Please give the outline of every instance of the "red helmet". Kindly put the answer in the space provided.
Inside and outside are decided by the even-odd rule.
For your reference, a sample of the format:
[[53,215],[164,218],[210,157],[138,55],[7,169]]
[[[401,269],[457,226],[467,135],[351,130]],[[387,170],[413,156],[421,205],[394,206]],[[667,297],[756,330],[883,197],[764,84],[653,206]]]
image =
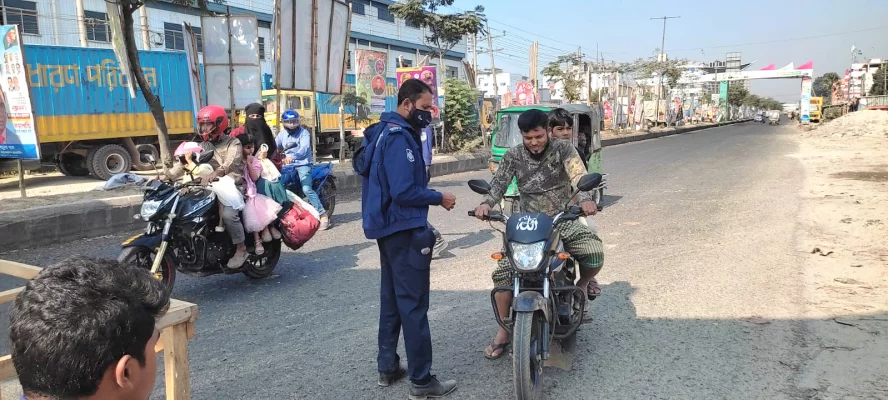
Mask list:
[[198,112],[197,120],[199,133],[203,140],[215,139],[219,137],[228,129],[229,123],[229,119],[225,111],[221,106],[215,105],[210,105],[203,108]]

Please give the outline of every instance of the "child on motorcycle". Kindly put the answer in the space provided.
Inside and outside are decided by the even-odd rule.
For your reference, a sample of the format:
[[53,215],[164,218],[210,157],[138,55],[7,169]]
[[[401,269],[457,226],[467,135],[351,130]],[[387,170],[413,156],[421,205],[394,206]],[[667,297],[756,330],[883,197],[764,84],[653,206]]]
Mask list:
[[281,238],[281,233],[270,224],[277,219],[277,213],[282,209],[281,205],[270,198],[258,193],[256,183],[261,178],[262,164],[254,155],[255,140],[252,134],[246,133],[236,137],[241,143],[245,162],[244,169],[245,191],[246,199],[243,214],[243,223],[245,231],[254,233],[255,255],[262,255],[265,251],[262,243]]

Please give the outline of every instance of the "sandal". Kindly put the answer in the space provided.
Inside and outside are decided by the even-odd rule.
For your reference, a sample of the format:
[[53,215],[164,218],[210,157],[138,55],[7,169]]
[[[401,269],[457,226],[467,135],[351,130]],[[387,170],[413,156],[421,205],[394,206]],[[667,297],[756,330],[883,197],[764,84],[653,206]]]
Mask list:
[[[495,360],[501,358],[505,354],[507,349],[510,345],[512,341],[508,341],[500,344],[494,344],[495,338],[494,338],[488,347],[490,349],[489,353],[485,348],[485,358],[491,360]],[[499,349],[500,353],[494,356],[493,353],[497,352]]]
[[601,289],[596,279],[592,277],[587,286],[587,296],[589,301],[595,300],[601,293]]

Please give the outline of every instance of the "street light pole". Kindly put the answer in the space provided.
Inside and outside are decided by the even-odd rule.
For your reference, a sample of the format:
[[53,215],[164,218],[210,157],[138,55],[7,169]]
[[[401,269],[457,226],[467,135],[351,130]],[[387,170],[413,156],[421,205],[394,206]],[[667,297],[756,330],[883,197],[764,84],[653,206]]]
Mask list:
[[[663,28],[662,32],[660,54],[658,62],[665,62],[665,43],[666,21],[669,19],[675,19],[682,18],[679,16],[664,16],[662,17],[653,17],[649,19],[653,20],[658,19],[663,19]],[[657,94],[657,99],[655,105],[655,114],[654,119],[656,124],[659,120],[659,103],[661,96],[663,76],[662,70],[660,76],[658,83]],[[665,109],[664,112],[665,115]]]

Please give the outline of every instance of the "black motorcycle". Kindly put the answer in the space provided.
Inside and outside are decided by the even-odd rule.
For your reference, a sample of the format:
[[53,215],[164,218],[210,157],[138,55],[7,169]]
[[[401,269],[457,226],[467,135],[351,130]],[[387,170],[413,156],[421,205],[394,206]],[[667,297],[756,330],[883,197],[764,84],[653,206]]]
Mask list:
[[[145,232],[134,236],[123,242],[118,260],[123,263],[133,264],[151,271],[156,278],[163,281],[171,291],[175,281],[176,271],[195,276],[205,276],[223,273],[227,274],[242,273],[251,278],[258,279],[271,275],[279,260],[281,249],[281,240],[275,240],[264,245],[265,253],[261,255],[250,254],[246,262],[238,268],[230,269],[226,265],[237,249],[228,233],[215,231],[220,217],[215,193],[201,185],[201,177],[192,177],[192,182],[184,184],[154,180],[145,187],[140,214],[133,216],[148,223]],[[213,151],[205,151],[198,154],[196,163],[200,164],[212,159]],[[254,235],[247,235],[247,244],[250,245]],[[149,154],[148,160],[154,165],[155,161]]]
[[[491,210],[485,220],[505,223],[506,227],[503,238],[504,252],[497,255],[507,259],[512,266],[514,279],[513,286],[496,287],[491,292],[491,299],[497,323],[512,335],[513,357],[513,376],[516,400],[542,399],[542,375],[544,362],[549,358],[549,350],[552,340],[572,339],[583,322],[587,300],[585,291],[575,285],[578,275],[577,263],[564,249],[556,226],[565,221],[576,220],[584,215],[579,207],[565,205],[566,211],[560,213],[553,218],[543,213],[517,213],[507,216],[500,211]],[[514,295],[508,319],[503,320],[497,311],[495,296],[499,292],[510,292]],[[586,174],[578,184],[578,188],[573,197],[581,191],[590,191],[599,187],[602,177],[599,173]],[[491,186],[484,180],[470,180],[469,185],[474,192],[487,195]],[[474,211],[469,211],[469,216],[474,216]]]

